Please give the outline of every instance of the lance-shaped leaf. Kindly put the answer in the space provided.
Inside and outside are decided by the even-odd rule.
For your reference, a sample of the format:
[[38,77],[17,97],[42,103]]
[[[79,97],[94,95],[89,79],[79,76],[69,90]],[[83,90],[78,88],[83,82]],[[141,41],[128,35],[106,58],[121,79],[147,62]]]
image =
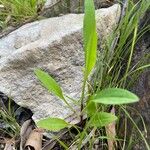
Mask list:
[[99,92],[91,97],[91,100],[96,103],[107,104],[115,105],[126,104],[135,102],[139,101],[139,98],[134,94],[127,90],[118,88],[107,88],[109,89],[105,89]]
[[47,118],[42,120],[41,120],[36,123],[39,128],[41,128],[52,131],[58,131],[62,129],[70,126],[71,125],[62,119],[58,118]]
[[118,119],[117,118],[116,116],[111,114],[112,113],[101,112],[97,112],[96,114],[92,116],[90,122],[90,126],[99,127],[107,126],[108,125]]
[[96,24],[95,15],[95,11],[94,4],[93,0],[85,0],[85,7],[84,24],[83,30],[84,42],[85,58],[85,72],[86,78],[90,73],[93,68],[94,68],[96,61],[97,42]]
[[39,69],[37,69],[36,68],[35,73],[37,77],[41,82],[44,87],[48,89],[48,90],[54,94],[59,97],[59,98],[64,100],[64,97],[62,91],[60,87],[54,79],[47,73]]

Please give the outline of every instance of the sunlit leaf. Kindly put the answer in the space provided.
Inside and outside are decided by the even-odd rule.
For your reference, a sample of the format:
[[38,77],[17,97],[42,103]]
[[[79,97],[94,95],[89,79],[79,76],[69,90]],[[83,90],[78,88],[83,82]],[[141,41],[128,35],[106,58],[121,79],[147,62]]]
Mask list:
[[99,92],[91,97],[91,100],[96,103],[107,104],[111,104],[111,105],[115,104],[113,105],[126,104],[131,103],[139,101],[139,98],[134,94],[127,90],[118,88],[107,88],[109,89],[105,89]]
[[112,113],[101,112],[97,112],[96,114],[92,116],[90,122],[90,126],[99,127],[107,126],[108,125],[113,122],[117,120],[117,117],[116,116],[111,114]]
[[35,73],[37,77],[41,82],[43,86],[49,90],[51,92],[60,98],[64,100],[64,97],[62,91],[60,87],[54,79],[47,73],[39,69],[37,69],[36,68]]
[[84,42],[85,58],[85,73],[86,77],[88,76],[95,65],[96,61],[97,42],[96,24],[95,15],[95,11],[94,4],[93,0],[85,0],[85,7],[84,24],[83,32],[84,38]]
[[36,123],[38,127],[48,130],[53,131],[58,131],[69,126],[69,124],[63,120],[58,118],[47,118],[42,120],[41,120]]

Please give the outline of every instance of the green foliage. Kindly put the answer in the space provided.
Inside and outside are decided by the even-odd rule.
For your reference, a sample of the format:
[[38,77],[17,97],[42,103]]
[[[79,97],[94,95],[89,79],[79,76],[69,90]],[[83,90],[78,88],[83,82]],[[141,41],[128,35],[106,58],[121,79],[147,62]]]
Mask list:
[[0,0],[0,5],[4,6],[3,7],[3,9],[1,9],[0,16],[0,26],[3,27],[4,27],[10,24],[11,25],[15,25],[19,23],[19,24],[27,20],[28,19],[29,19],[36,16],[38,12],[38,5],[43,5],[45,0],[37,0],[39,1],[35,0]]
[[[135,53],[135,45],[148,30],[150,30],[150,26],[142,25],[144,26],[139,29],[139,24],[140,18],[142,18],[144,13],[149,9],[150,5],[147,0],[141,0],[136,4],[132,1],[134,0],[129,0],[128,3],[125,14],[126,15],[122,17],[118,26],[114,31],[112,35],[106,39],[106,44],[105,42],[104,46],[99,49],[101,52],[96,65],[96,71],[93,77],[94,78],[94,85],[93,87],[96,93],[102,89],[105,89],[109,87],[113,87],[124,88],[130,89],[135,81],[139,78],[138,77],[141,73],[146,67],[144,68],[141,66],[146,66],[148,67],[147,63],[150,58],[149,54],[146,55],[148,56],[141,56],[141,58],[138,63],[134,66],[131,62],[133,61],[133,53]],[[138,67],[142,69],[139,71]],[[127,78],[131,78],[133,80],[131,80]]]
[[55,95],[59,97],[59,98],[64,100],[64,97],[62,91],[60,87],[54,79],[49,75],[45,72],[39,69],[36,69],[35,72],[36,75],[41,82],[43,86]]
[[87,77],[90,73],[93,68],[94,68],[96,61],[97,42],[96,24],[95,15],[95,11],[94,4],[92,0],[85,0],[85,10],[84,23],[83,32],[84,42],[85,58],[85,76]]
[[48,118],[41,120],[37,122],[37,126],[41,128],[42,128],[52,131],[58,131],[64,128],[69,127],[70,124],[69,124],[63,120],[58,118]]
[[[81,98],[81,113],[84,107],[84,101],[85,97],[84,95],[85,93],[86,83],[88,79],[88,77],[90,73],[94,67],[96,62],[97,52],[97,35],[96,28],[95,11],[94,4],[93,0],[85,0],[85,13],[84,17],[83,32],[84,43],[85,59],[84,77],[83,82]],[[83,117],[82,115],[82,113],[81,116],[81,122]]]
[[[121,20],[118,27],[105,44],[103,50],[99,55],[96,67],[96,72],[94,75],[94,84],[90,86],[92,86],[94,92],[87,93],[90,95],[93,95],[88,98],[85,95],[85,90],[87,81],[89,76],[91,72],[95,66],[97,53],[97,36],[96,29],[95,12],[93,0],[85,0],[85,12],[84,19],[83,36],[84,40],[85,62],[84,75],[82,91],[81,98],[81,124],[83,120],[83,114],[86,110],[89,117],[82,132],[78,131],[80,139],[79,143],[79,150],[81,147],[83,138],[88,129],[92,127],[97,128],[109,125],[111,123],[117,120],[117,118],[115,115],[106,112],[108,107],[107,105],[119,105],[137,102],[139,99],[136,95],[132,93],[127,90],[125,90],[127,77],[133,73],[139,69],[137,68],[133,71],[131,64],[135,45],[138,39],[138,27],[139,19],[144,12],[148,9],[144,0],[141,1],[140,5],[134,5],[129,1],[126,14]],[[35,71],[37,77],[48,90],[57,96],[61,99],[64,99],[61,88],[58,85],[48,74],[40,70]],[[64,128],[70,126],[68,123],[63,120],[56,118],[47,118],[49,119],[42,120],[37,123],[37,125],[43,128],[53,131],[59,130]],[[150,65],[145,65],[138,68],[140,69],[145,68]],[[88,99],[86,104],[84,105],[84,99]],[[148,29],[143,29],[142,33],[146,31]],[[118,44],[113,44],[116,42]],[[100,105],[102,104],[107,104],[105,105]]]
[[[142,58],[138,63],[132,66],[132,61],[136,44],[140,37],[150,29],[150,25],[146,26],[144,25],[142,29],[139,30],[139,22],[145,12],[149,9],[150,5],[149,0],[140,0],[135,4],[132,0],[128,0],[128,4],[126,10],[125,16],[122,17],[118,26],[114,31],[112,35],[106,39],[103,47],[97,52],[97,38],[95,14],[95,10],[93,0],[85,0],[85,10],[83,30],[83,35],[85,58],[84,78],[83,81],[82,94],[80,99],[81,101],[81,125],[82,123],[83,115],[86,111],[88,117],[82,131],[78,130],[81,126],[72,125],[68,123],[64,120],[57,118],[47,118],[40,121],[36,123],[38,127],[43,128],[47,130],[54,131],[58,131],[64,128],[73,127],[77,130],[79,134],[75,138],[72,145],[74,144],[79,145],[80,150],[82,144],[87,142],[84,141],[89,141],[89,145],[91,146],[93,141],[101,134],[101,131],[104,136],[106,131],[102,128],[110,124],[110,123],[114,123],[117,119],[118,113],[117,116],[110,113],[108,113],[110,109],[109,105],[118,105],[123,110],[125,114],[125,118],[128,117],[135,127],[141,136],[146,145],[147,149],[150,149],[144,135],[125,108],[122,104],[126,104],[136,102],[140,99],[134,94],[124,89],[130,89],[132,84],[137,78],[140,73],[146,68],[150,67],[150,64],[147,64],[147,61],[150,57],[150,55],[148,54]],[[14,25],[36,16],[38,13],[38,5],[43,4],[44,0],[0,0],[0,5],[4,6],[0,14],[0,27],[3,28],[9,24]],[[50,92],[65,102],[69,108],[76,113],[76,110],[70,106],[66,100],[61,88],[55,80],[47,73],[39,69],[35,69],[35,73],[37,77],[41,82],[42,85]],[[11,112],[6,110],[0,109],[0,121],[10,125],[8,127],[5,131],[10,137],[18,136],[20,131],[20,127],[16,121],[15,118]],[[86,84],[89,76],[94,67],[96,71],[93,78],[94,83],[89,83],[92,88],[92,92],[90,91],[85,95]],[[58,138],[55,139],[66,149],[70,148]],[[88,136],[90,136],[89,132],[92,128],[92,138]],[[71,0],[67,1],[67,6],[70,6],[70,1]],[[87,103],[85,105],[84,100],[87,99]],[[127,139],[125,135],[124,139],[125,143]],[[133,80],[128,80],[129,77]],[[98,60],[96,59],[98,54]],[[99,134],[97,137],[97,131]],[[107,140],[110,137],[106,137]],[[95,66],[96,60],[97,64]],[[67,9],[70,11],[70,8]],[[126,133],[126,126],[125,131]]]
[[21,128],[19,124],[17,123],[14,113],[14,111],[11,107],[11,100],[9,100],[8,105],[8,110],[5,106],[4,108],[0,106],[1,107],[0,110],[0,124],[2,124],[4,128],[0,128],[0,131],[6,135],[12,138],[19,136],[20,132],[20,128]]
[[[84,33],[83,31],[84,39],[85,59],[85,65],[84,80],[82,93],[81,100],[81,105],[83,105],[84,94],[85,90],[85,84],[92,69],[94,68],[96,60],[97,42],[96,24],[95,17],[95,13],[94,4],[92,0],[86,0],[85,2],[85,6],[84,27]],[[96,104],[94,104],[94,103],[113,104],[123,104],[130,103],[138,101],[138,97],[126,90],[114,88],[110,88],[101,91],[91,97],[90,102],[95,102],[91,104],[88,105],[88,112],[90,112],[90,114],[94,114],[97,110],[96,109]],[[39,69],[38,68],[35,72],[35,73],[37,77],[46,88],[61,99],[64,99],[61,88],[59,86],[53,78],[46,73]],[[97,126],[102,126],[112,122],[112,121],[116,120],[117,117],[111,114],[103,112],[99,112],[101,113],[97,113],[92,121],[93,125],[95,124]],[[53,130],[53,123],[51,127],[51,121],[53,121],[57,124],[59,124],[60,120],[49,118],[50,119],[42,120],[38,123],[37,124],[47,129],[52,130]]]
[[87,44],[86,53],[85,51],[86,55],[86,58],[85,63],[86,61],[85,67],[86,65],[85,72],[85,76],[88,77],[88,76],[94,67],[96,62],[96,57],[97,43],[97,33],[95,32],[94,31],[91,35],[91,36],[88,43]]
[[116,116],[109,113],[103,112],[98,112],[94,114],[92,118],[91,116],[90,122],[90,126],[99,127],[107,126],[108,125],[113,122],[117,120],[117,117]]
[[41,82],[44,87],[49,91],[53,93],[54,95],[58,97],[62,100],[63,100],[64,104],[65,103],[74,113],[75,111],[66,100],[60,87],[57,83],[50,75],[43,71],[39,69],[37,69],[36,68],[35,73],[37,77]]
[[133,103],[139,101],[139,98],[134,94],[124,89],[114,88],[107,88],[109,89],[105,89],[97,93],[92,96],[91,97],[91,101],[97,103],[105,104],[116,105],[124,104]]
[[92,116],[95,112],[96,114],[97,108],[97,104],[89,99],[89,100],[86,105],[86,108],[88,116]]

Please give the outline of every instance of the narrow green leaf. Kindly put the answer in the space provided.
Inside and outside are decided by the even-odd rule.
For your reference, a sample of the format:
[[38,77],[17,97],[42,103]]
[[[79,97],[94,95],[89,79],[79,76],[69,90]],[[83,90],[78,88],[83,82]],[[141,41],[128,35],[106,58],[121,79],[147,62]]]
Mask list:
[[136,95],[132,93],[127,90],[118,88],[107,88],[109,89],[105,89],[99,92],[91,97],[91,100],[96,103],[109,104],[114,105],[112,104],[116,105],[125,104],[136,102],[140,100],[139,99]]
[[66,150],[70,149],[69,148],[66,143],[62,142],[64,141],[59,140],[59,138],[56,139],[62,147]]
[[85,65],[86,69],[86,72],[85,72],[87,76],[88,76],[94,67],[96,62],[96,57],[97,53],[96,55],[97,47],[97,36],[96,32],[93,32],[91,35],[90,39],[87,46],[86,57],[86,62],[85,60],[86,64],[86,67]]
[[48,130],[53,131],[58,131],[69,126],[71,124],[69,124],[63,120],[58,118],[48,118],[41,120],[36,123],[38,127]]
[[117,117],[116,116],[111,114],[112,113],[101,112],[99,112],[94,115],[92,117],[90,121],[90,126],[99,127],[107,126],[108,125],[113,122],[117,120]]
[[85,58],[85,73],[86,77],[88,76],[95,65],[96,61],[97,42],[96,24],[95,15],[95,11],[94,4],[93,0],[85,0],[85,7],[84,24],[83,30],[84,42]]
[[64,100],[64,97],[62,91],[60,87],[54,79],[49,75],[45,72],[39,69],[37,69],[36,68],[35,73],[37,77],[41,82],[44,87],[48,89],[48,90],[54,94],[59,97],[59,98]]
[[84,14],[85,12],[84,19],[83,31],[84,41],[85,46],[84,44],[85,48],[86,47],[92,32],[90,31],[94,31],[96,26],[95,15],[95,9],[94,5],[93,0],[85,0],[85,7]]

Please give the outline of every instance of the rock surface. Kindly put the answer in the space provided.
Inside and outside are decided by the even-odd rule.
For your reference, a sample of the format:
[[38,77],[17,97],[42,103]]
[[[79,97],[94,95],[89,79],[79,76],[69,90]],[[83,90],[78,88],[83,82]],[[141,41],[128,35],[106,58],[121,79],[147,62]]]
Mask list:
[[55,3],[59,2],[59,0],[46,0],[45,4],[45,8],[52,7],[50,6],[57,4]]
[[[61,101],[51,94],[45,89],[41,86],[39,81],[36,78],[34,74],[34,68],[40,68],[46,71],[58,81],[62,88],[65,93],[70,96],[76,99],[80,97],[81,86],[82,80],[82,68],[84,64],[84,54],[83,49],[82,38],[83,14],[78,15],[76,14],[70,14],[60,17],[52,18],[34,22],[23,26],[0,40],[0,91],[7,95],[11,96],[14,101],[21,106],[29,108],[33,113],[33,118],[36,122],[39,119],[49,116],[53,117],[66,118],[69,120],[69,116],[72,115],[72,111]],[[111,33],[113,28],[116,24],[119,18],[120,14],[120,6],[116,4],[109,8],[96,11],[97,23],[97,27],[98,33],[101,39],[106,37]],[[75,118],[69,121],[75,122],[79,121]],[[75,105],[70,102],[73,107]],[[78,106],[75,107],[78,109]]]
[[[84,8],[83,5],[84,7],[84,0],[46,0],[45,7],[44,5],[45,10],[49,10],[47,11],[45,11],[44,15],[49,16],[53,16],[61,14],[72,13],[79,13],[83,12]],[[117,0],[110,0],[112,1],[104,0],[94,0],[96,9],[100,9],[99,8],[112,6],[116,1]]]
[[[62,0],[64,1],[56,0],[46,0],[45,7],[46,8],[52,7],[54,5],[58,3],[62,3],[62,4],[67,6],[68,3],[71,7],[72,12],[74,9],[74,12],[76,8],[77,10],[79,6],[80,1],[81,2],[81,6],[83,6],[84,0],[75,0],[77,1],[71,0]],[[109,3],[113,3],[115,0],[111,0],[110,2],[107,0],[94,0],[95,3],[97,7],[103,4],[104,2],[105,4],[109,2]]]

